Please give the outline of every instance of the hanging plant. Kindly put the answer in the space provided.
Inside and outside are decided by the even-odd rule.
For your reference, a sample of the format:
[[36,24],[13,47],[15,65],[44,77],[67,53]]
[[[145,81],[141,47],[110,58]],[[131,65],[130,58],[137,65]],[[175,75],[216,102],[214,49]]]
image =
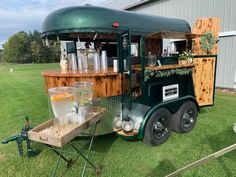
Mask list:
[[203,51],[205,51],[207,54],[211,51],[217,40],[214,36],[212,32],[206,32],[202,37],[201,35],[200,41],[200,45]]

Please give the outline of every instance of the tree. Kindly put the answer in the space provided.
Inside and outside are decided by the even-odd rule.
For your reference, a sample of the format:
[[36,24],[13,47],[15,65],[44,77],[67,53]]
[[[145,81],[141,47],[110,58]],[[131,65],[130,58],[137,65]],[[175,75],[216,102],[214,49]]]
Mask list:
[[3,62],[4,61],[3,56],[4,52],[3,49],[0,49],[0,62]]
[[6,62],[10,62],[23,63],[27,62],[28,57],[27,55],[28,51],[27,53],[28,42],[27,38],[28,36],[26,32],[20,31],[22,32],[19,32],[10,37],[8,41],[7,41],[3,47],[4,47],[4,58]]
[[43,41],[41,37],[41,33],[36,30],[28,34],[24,32],[19,32],[10,37],[3,47],[4,49],[4,58],[6,62],[25,63],[35,62],[35,63],[56,62],[60,60],[60,45],[56,45],[52,44],[48,47],[43,44]]

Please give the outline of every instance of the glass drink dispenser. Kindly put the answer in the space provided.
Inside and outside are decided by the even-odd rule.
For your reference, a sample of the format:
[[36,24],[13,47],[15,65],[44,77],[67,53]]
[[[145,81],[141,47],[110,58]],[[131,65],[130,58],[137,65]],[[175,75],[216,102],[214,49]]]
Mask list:
[[50,99],[51,106],[54,116],[54,124],[57,125],[66,125],[68,124],[77,122],[76,119],[77,115],[76,110],[76,102],[74,92],[75,94],[75,88],[71,87],[56,87],[54,88],[48,89],[48,91]]
[[80,81],[82,82],[76,82],[72,84],[72,88],[73,86],[75,89],[75,98],[76,104],[78,108],[78,116],[79,120],[83,121],[88,113],[89,113],[90,109],[89,109],[92,104],[93,95],[93,91],[94,83],[92,82]]

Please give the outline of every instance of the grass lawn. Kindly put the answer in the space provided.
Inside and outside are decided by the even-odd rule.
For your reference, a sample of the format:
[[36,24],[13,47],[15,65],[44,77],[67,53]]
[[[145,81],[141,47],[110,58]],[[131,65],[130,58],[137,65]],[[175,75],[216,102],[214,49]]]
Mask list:
[[[236,142],[236,135],[232,130],[233,123],[236,122],[236,95],[233,95],[217,92],[215,98],[215,106],[202,108],[195,129],[191,132],[187,134],[179,134],[173,133],[167,142],[160,146],[152,147],[144,144],[140,141],[136,141],[130,142],[119,139],[113,134],[97,137],[94,144],[91,158],[98,164],[103,165],[102,176],[107,177],[125,176],[123,177],[148,176],[164,176],[186,165],[203,157],[230,145]],[[0,140],[11,135],[19,133],[24,123],[24,115],[29,115],[32,123],[36,125],[45,121],[48,119],[48,104],[44,89],[43,79],[40,73],[43,69],[59,67],[58,64],[43,64],[11,65],[0,65]],[[37,157],[29,158],[25,155],[24,157],[19,157],[15,142],[5,145],[0,144],[0,177],[39,177],[50,176],[51,169],[56,161],[58,157],[42,144],[33,142],[32,146],[42,151]],[[208,177],[212,176],[217,177],[236,177],[236,150],[222,157],[193,170],[183,173],[183,177],[194,176]],[[63,160],[61,163],[58,174],[60,176],[78,176],[82,169],[83,161],[79,157],[72,169],[66,170]],[[74,143],[86,148],[88,146],[87,141],[75,139]],[[87,169],[87,176],[94,176],[93,170]],[[13,72],[8,72],[12,66],[16,70]]]

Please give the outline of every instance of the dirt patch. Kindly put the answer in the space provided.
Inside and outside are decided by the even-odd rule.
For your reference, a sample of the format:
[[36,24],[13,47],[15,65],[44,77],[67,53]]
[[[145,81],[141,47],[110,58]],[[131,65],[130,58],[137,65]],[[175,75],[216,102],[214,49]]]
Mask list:
[[231,94],[236,95],[236,90],[235,89],[221,88],[216,88],[216,91],[223,93]]

